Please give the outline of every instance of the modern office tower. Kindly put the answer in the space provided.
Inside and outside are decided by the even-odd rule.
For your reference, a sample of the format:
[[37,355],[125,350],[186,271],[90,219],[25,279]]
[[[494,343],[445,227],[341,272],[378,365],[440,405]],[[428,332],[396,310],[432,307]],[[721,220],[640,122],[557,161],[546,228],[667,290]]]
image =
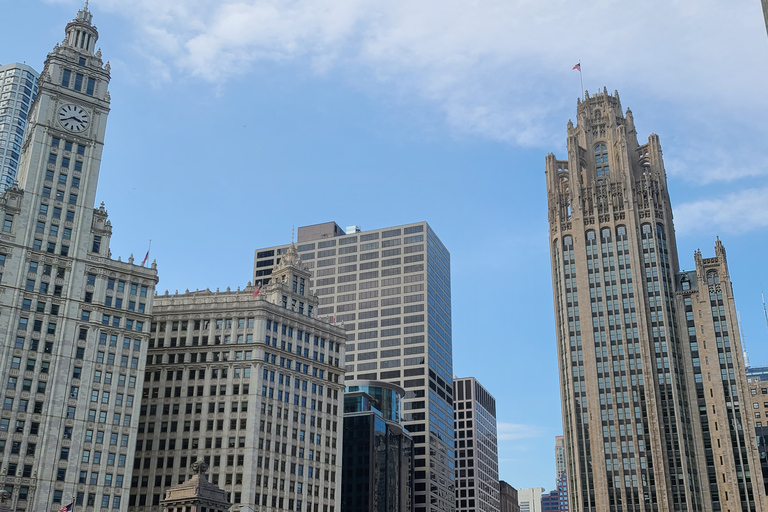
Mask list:
[[202,291],[156,297],[141,404],[129,510],[155,511],[165,490],[189,477],[187,464],[201,457],[210,467],[210,482],[221,486],[229,495],[235,510],[319,510],[338,511],[341,485],[344,332],[315,316],[318,301],[309,288],[310,277],[296,253],[290,246],[274,269],[271,282],[260,288],[221,292]]
[[396,385],[379,381],[348,381],[344,399],[344,416],[341,511],[397,512],[411,512],[413,508],[413,440],[401,423],[401,405],[405,391]]
[[559,480],[561,475],[566,471],[565,457],[565,453],[564,436],[556,436],[555,452],[556,472],[556,479]]
[[541,487],[534,487],[532,488],[519,489],[518,494],[518,499],[520,510],[520,512],[542,512],[541,505],[541,501],[542,495],[545,491],[545,489]]
[[500,505],[499,488],[496,408],[494,397],[473,377],[454,379],[454,414],[456,465],[456,512],[498,510]]
[[[726,502],[745,510],[760,510],[765,496],[753,490],[747,467],[755,471],[749,444],[740,431],[738,404],[743,368],[735,319],[729,312],[717,320],[693,318],[694,325],[705,331],[697,333],[683,330],[690,321],[684,297],[693,292],[685,290],[678,264],[672,214],[658,136],[651,135],[647,143],[639,146],[631,112],[623,114],[618,96],[602,92],[578,102],[577,126],[568,123],[568,160],[560,161],[548,154],[546,166],[554,297],[570,509],[577,511],[630,510],[718,510]],[[736,457],[723,456],[723,465],[716,468],[716,480],[711,483],[705,456],[717,436],[728,435],[731,428]],[[734,327],[730,332],[731,354],[717,345],[725,342],[724,321]],[[702,361],[699,354],[705,343],[718,354]],[[721,411],[700,417],[700,406]],[[718,277],[723,281],[726,270],[721,266]],[[698,298],[709,308],[710,297]],[[732,296],[729,284],[725,301]],[[704,398],[696,385],[703,384]]]
[[13,510],[58,510],[75,496],[76,507],[126,510],[131,477],[126,473],[132,458],[138,422],[139,400],[136,387],[143,373],[154,288],[157,281],[156,265],[146,269],[129,261],[111,260],[109,248],[112,228],[103,205],[94,209],[109,103],[109,65],[104,65],[99,51],[94,53],[98,36],[90,11],[83,8],[65,28],[66,38],[49,53],[40,78],[38,94],[30,109],[26,138],[20,160],[18,182],[0,195],[0,210],[4,222],[0,239],[0,310],[0,383],[5,404],[0,417],[0,444],[3,448],[0,482],[12,495]]
[[709,489],[709,500],[715,510],[761,510],[768,507],[764,488],[760,483],[760,460],[755,437],[755,422],[745,368],[732,287],[729,277],[725,249],[719,239],[715,244],[715,257],[703,258],[700,251],[694,252],[695,270],[678,273],[677,306],[680,330],[685,346],[690,348],[693,382],[689,386],[689,402],[698,404],[699,421],[696,425],[695,436],[703,442],[703,449],[697,448],[699,472],[702,486]]
[[165,497],[161,500],[162,512],[183,512],[187,511],[202,512],[226,512],[231,508],[231,504],[228,500],[227,493],[216,485],[209,482],[205,476],[209,466],[203,461],[199,460],[191,463],[192,476],[186,481],[166,490]]
[[[393,383],[405,389],[403,426],[411,433],[415,445],[414,512],[449,511],[454,509],[454,462],[450,254],[426,222],[368,231],[353,226],[345,232],[334,222],[298,228],[297,250],[310,269],[314,288],[320,299],[318,315],[335,322],[347,332],[346,372],[348,380],[379,380]],[[281,258],[287,246],[278,246],[255,251],[254,281],[256,285],[269,281],[272,268]]]
[[30,106],[37,94],[39,73],[26,64],[13,63],[6,65],[0,66],[0,127],[0,190],[5,190],[13,183],[17,176]]
[[569,512],[567,485],[567,474],[564,472],[558,476],[556,483],[556,489],[547,493],[541,495],[541,512]]
[[505,481],[500,481],[500,505],[499,512],[520,512],[520,509],[518,501],[518,491]]

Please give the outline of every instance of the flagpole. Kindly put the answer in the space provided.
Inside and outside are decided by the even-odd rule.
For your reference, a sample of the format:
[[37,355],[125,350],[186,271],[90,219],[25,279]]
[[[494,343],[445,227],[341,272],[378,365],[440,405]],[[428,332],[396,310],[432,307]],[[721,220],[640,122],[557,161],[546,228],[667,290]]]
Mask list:
[[582,101],[585,101],[584,90],[583,84],[583,80],[582,71],[580,63],[580,58],[579,60],[579,65],[580,81],[582,96]]

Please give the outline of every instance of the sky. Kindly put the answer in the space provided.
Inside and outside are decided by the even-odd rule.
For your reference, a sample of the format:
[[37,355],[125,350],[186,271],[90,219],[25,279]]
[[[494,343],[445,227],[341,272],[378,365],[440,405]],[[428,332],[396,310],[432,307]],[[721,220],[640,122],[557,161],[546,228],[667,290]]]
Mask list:
[[[581,61],[584,89],[619,91],[623,107],[632,109],[641,145],[652,132],[660,135],[674,211],[681,270],[693,268],[693,251],[700,247],[704,257],[713,256],[716,236],[724,242],[751,365],[768,365],[768,332],[760,294],[768,285],[764,251],[768,248],[768,39],[759,0],[647,0],[641,3],[618,0],[418,0],[91,0],[104,58],[111,62],[111,107],[97,199],[105,202],[113,225],[112,256],[143,258],[151,239],[150,259],[158,261],[160,293],[245,286],[252,277],[254,249],[287,243],[294,227],[329,221],[371,229],[427,220],[451,253],[454,374],[476,377],[497,399],[500,477],[516,487],[555,487],[554,437],[562,432],[548,244],[544,158],[549,152],[566,159],[566,123],[574,118],[581,85],[573,65]],[[24,62],[38,69],[82,3],[74,0],[1,0],[0,63]]]

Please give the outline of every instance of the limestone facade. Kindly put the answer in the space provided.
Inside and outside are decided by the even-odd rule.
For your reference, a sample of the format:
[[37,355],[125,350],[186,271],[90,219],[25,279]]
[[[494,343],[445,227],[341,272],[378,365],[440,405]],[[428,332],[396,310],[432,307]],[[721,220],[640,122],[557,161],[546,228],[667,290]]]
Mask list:
[[210,482],[223,488],[236,510],[316,510],[338,511],[340,502],[345,332],[316,316],[318,300],[309,287],[310,276],[293,248],[288,248],[270,283],[259,288],[251,285],[244,290],[220,292],[202,291],[156,297],[142,395],[130,504],[130,511],[155,511],[165,490],[190,477],[188,464],[199,457],[210,466]]
[[140,393],[157,272],[154,264],[149,268],[110,258],[111,227],[104,205],[94,208],[109,106],[109,63],[104,63],[96,46],[98,32],[86,7],[66,26],[64,39],[47,57],[40,77],[38,94],[31,107],[17,182],[0,195],[0,214],[4,222],[0,236],[0,383],[4,404],[0,417],[0,485],[10,492],[13,510],[57,510],[74,500],[78,510],[89,511],[99,508],[126,510],[130,485],[130,468],[137,431]]
[[[723,248],[718,242],[715,258],[702,260],[698,253],[696,272],[680,274],[671,208],[659,137],[651,134],[646,144],[638,144],[632,113],[623,114],[618,95],[604,91],[578,102],[577,124],[568,123],[568,160],[558,160],[551,153],[546,160],[551,255],[567,476],[571,511],[717,510],[763,510],[765,497],[755,478],[759,471],[752,437],[743,433],[749,423],[740,404],[746,396],[746,384]],[[705,291],[710,265],[721,281],[715,288],[728,290],[721,296],[698,295],[683,286],[684,279]],[[709,370],[705,377],[700,364],[704,351]],[[701,312],[702,317],[688,318],[690,311]],[[719,444],[716,458],[712,443]]]

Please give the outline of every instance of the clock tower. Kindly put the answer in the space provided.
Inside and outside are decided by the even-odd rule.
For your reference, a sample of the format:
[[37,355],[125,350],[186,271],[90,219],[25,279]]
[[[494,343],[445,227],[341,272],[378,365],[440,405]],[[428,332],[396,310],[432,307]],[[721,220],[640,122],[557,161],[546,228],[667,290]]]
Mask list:
[[109,245],[113,229],[103,204],[94,209],[109,107],[110,65],[104,62],[96,44],[99,36],[87,4],[66,27],[64,39],[47,57],[28,119],[27,136],[23,146],[18,181],[0,195],[0,399],[4,402],[0,415],[0,486],[10,493],[11,510],[56,511],[72,502],[79,512],[107,508],[120,512],[127,509],[131,479],[130,470],[138,425],[142,381],[157,271],[154,262],[150,268],[134,264],[133,258],[112,260]]

